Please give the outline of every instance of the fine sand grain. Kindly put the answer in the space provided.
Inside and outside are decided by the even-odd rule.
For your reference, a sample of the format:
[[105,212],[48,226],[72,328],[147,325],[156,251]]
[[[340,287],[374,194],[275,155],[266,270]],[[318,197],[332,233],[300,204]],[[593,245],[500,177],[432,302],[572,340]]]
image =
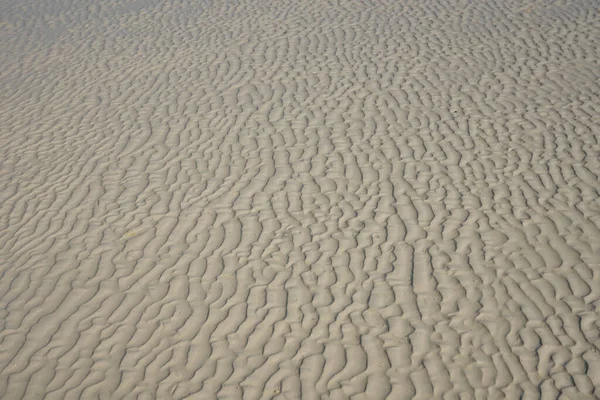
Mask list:
[[0,5],[0,399],[156,399],[598,399],[600,395],[600,12],[597,0],[447,0],[240,0],[1,0]]

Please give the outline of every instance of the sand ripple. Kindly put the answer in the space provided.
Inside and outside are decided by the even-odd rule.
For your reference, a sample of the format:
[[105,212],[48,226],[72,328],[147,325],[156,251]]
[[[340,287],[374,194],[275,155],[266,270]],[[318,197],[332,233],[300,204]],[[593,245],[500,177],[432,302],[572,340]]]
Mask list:
[[10,2],[0,5],[0,393],[1,399],[541,399],[592,399],[600,397],[600,90],[598,6],[592,1],[289,1],[196,2],[191,0],[70,2],[48,0]]

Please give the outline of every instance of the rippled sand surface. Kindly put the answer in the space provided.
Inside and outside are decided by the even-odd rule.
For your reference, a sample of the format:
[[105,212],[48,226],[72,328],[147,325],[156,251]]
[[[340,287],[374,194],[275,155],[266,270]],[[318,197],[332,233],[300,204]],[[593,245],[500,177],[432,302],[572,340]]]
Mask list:
[[401,399],[595,399],[600,397],[600,12],[596,0],[483,1],[402,0],[376,1],[23,0],[0,3],[0,399]]

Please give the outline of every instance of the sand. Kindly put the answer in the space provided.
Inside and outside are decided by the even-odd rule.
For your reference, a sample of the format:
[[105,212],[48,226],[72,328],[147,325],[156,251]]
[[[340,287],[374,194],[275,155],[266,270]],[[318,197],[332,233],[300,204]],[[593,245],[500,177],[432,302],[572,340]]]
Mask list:
[[600,397],[600,13],[597,1],[418,0],[362,1],[25,0],[0,3],[0,397],[5,399],[595,399]]

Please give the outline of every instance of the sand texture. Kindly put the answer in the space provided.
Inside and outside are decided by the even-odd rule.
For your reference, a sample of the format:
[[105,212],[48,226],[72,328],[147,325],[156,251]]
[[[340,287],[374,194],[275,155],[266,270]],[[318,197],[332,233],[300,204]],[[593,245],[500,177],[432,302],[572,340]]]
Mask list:
[[156,399],[400,399],[600,399],[600,9],[597,0],[520,1],[392,0],[384,1],[250,0],[0,0],[0,400]]

